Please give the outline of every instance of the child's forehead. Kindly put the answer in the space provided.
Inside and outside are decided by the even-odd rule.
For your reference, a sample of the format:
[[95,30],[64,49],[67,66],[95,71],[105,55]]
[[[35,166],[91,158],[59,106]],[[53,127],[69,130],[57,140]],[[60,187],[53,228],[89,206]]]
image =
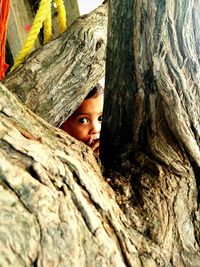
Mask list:
[[95,96],[88,99],[85,99],[79,107],[75,110],[74,115],[75,116],[81,115],[83,114],[87,114],[89,115],[95,113],[101,113],[103,109],[103,96],[101,95],[97,95],[99,96]]

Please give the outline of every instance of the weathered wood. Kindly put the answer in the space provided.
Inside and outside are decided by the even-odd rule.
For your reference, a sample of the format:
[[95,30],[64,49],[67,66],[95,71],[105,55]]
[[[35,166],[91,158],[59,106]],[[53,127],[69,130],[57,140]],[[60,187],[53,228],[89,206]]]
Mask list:
[[[48,266],[119,266],[164,266],[168,267],[177,266],[198,267],[200,263],[200,224],[199,201],[199,113],[199,45],[198,41],[200,20],[200,5],[197,0],[165,1],[149,0],[142,1],[110,0],[108,60],[106,86],[105,116],[101,144],[108,161],[106,151],[113,147],[115,165],[110,164],[105,170],[105,176],[115,191],[115,195],[102,178],[99,168],[90,148],[67,136],[61,130],[55,129],[20,105],[3,86],[0,90],[0,153],[0,179],[2,186],[2,216],[12,218],[11,225],[2,227],[0,254],[8,263],[8,255],[21,266],[29,266],[33,265]],[[30,81],[31,74],[37,75],[37,87],[49,78],[42,71],[54,69],[45,67],[39,70],[40,55],[39,51],[28,59],[25,65],[10,76],[10,88]],[[131,141],[121,139],[123,122],[122,118],[129,119],[128,115],[124,117],[126,99],[128,104],[134,106],[133,123],[128,124],[133,135]],[[133,26],[133,36],[126,31],[125,38],[127,46],[125,50],[121,37],[127,18]],[[123,141],[124,149],[119,143],[119,148],[124,150],[118,154],[115,146],[119,140]],[[56,84],[63,83],[62,77],[54,76]],[[122,30],[114,39],[112,29]],[[28,225],[21,227],[23,223],[19,218],[29,220]],[[30,92],[24,88],[24,100]],[[112,128],[117,126],[113,120],[119,121],[117,130]],[[43,60],[43,64],[48,67],[49,61]],[[9,237],[10,242],[3,241],[5,236]],[[36,94],[39,98],[41,90],[36,90]],[[116,134],[111,140],[110,132]],[[52,52],[55,58],[55,51],[52,45]],[[133,90],[131,93],[123,84]],[[80,93],[86,93],[81,86]],[[5,201],[5,194],[11,201]],[[60,72],[50,72],[53,76]],[[46,47],[40,52],[45,54]],[[111,107],[110,116],[108,102]],[[23,248],[24,254],[19,256]],[[124,88],[125,94],[119,89]],[[124,79],[130,79],[130,84]],[[28,234],[29,240],[24,239]],[[131,66],[133,78],[130,74]],[[125,68],[129,71],[127,76]],[[23,76],[24,71],[27,77]]]
[[0,266],[50,266],[54,267],[77,266],[97,266],[101,267],[132,266],[138,260],[134,246],[130,242],[133,237],[126,226],[126,220],[116,203],[114,193],[104,180],[92,150],[87,146],[66,135],[63,131],[53,127],[31,112],[25,107],[18,103],[17,99],[0,84],[0,205],[1,209],[0,232]]
[[[200,94],[199,65],[200,49],[199,34],[200,16],[200,2],[183,0],[179,1],[170,0],[166,1],[126,1],[110,0],[109,5],[108,44],[107,49],[105,101],[103,123],[101,135],[101,156],[107,167],[111,169],[107,174],[111,179],[111,185],[118,194],[118,203],[140,232],[147,235],[149,241],[160,246],[161,257],[156,260],[153,256],[153,248],[151,247],[149,257],[154,261],[150,264],[145,266],[200,266],[199,191],[200,167],[200,111],[199,106]],[[163,262],[164,258],[169,260]]]
[[[159,164],[154,165],[154,178],[147,173],[146,178],[141,181],[140,190],[141,195],[133,207],[133,199],[139,196],[130,195],[130,184],[126,178],[122,189],[126,191],[124,197],[116,195],[118,201],[121,200],[121,206],[125,212],[129,211],[126,218],[115,202],[115,194],[101,176],[101,172],[91,149],[85,145],[80,143],[60,130],[51,126],[19,103],[15,97],[0,84],[0,204],[1,210],[0,231],[0,266],[59,266],[87,266],[107,267],[136,266],[199,266],[199,256],[198,247],[191,226],[191,220],[197,224],[195,229],[197,232],[199,225],[198,212],[194,210],[195,196],[195,189],[193,185],[194,173],[190,172],[189,164],[181,169],[187,171],[187,176],[177,177],[175,182],[171,173],[169,181],[163,181],[162,168]],[[145,168],[152,170],[152,161],[148,166],[145,161]],[[115,171],[116,184],[120,181]],[[138,201],[143,203],[143,207],[139,205]],[[197,248],[193,251],[192,244]],[[191,210],[194,215],[191,219]],[[180,235],[183,229],[184,236]],[[165,190],[165,195],[161,193]],[[162,183],[162,192],[160,187]]]
[[37,114],[52,124],[57,126],[61,124],[77,107],[81,103],[91,87],[95,85],[104,75],[105,67],[105,49],[107,33],[107,5],[104,4],[88,15],[83,17],[78,18],[62,36],[50,42],[43,47],[35,51],[29,56],[25,62],[9,75],[5,79],[4,84],[21,99],[21,101]]
[[66,9],[67,18],[67,22],[68,28],[75,20],[76,19],[80,16],[80,14],[78,5],[78,1],[76,0],[64,0],[64,2]]
[[[104,119],[105,123],[103,124],[102,135],[105,140],[102,149],[102,155],[104,155],[104,148],[105,146],[105,155],[110,162],[113,156],[115,157],[124,146],[125,145],[131,143],[133,138],[134,124],[134,119],[136,106],[134,104],[135,89],[134,74],[133,76],[135,66],[132,57],[134,47],[133,46],[133,27],[130,27],[133,23],[136,14],[133,12],[128,13],[128,10],[133,10],[134,1],[126,1],[123,5],[118,2],[111,2],[108,13],[109,17],[109,22],[108,35],[110,40],[107,46],[107,55],[106,72],[107,82],[105,96]],[[123,14],[127,14],[127,19]],[[110,150],[108,155],[108,149]],[[118,15],[115,14],[122,14]]]
[[[199,30],[200,20],[198,13],[200,9],[200,2],[195,0],[190,3],[184,0],[179,1],[162,1],[159,5],[156,1],[147,6],[144,1],[126,2],[122,4],[117,1],[111,1],[109,10],[110,20],[108,35],[110,39],[107,49],[108,53],[107,70],[107,88],[105,96],[104,123],[103,131],[108,131],[104,134],[106,151],[108,143],[111,151],[117,146],[130,144],[144,151],[148,146],[162,159],[167,152],[172,154],[172,151],[161,151],[167,147],[161,146],[162,142],[168,143],[166,133],[172,133],[175,139],[171,141],[177,154],[177,144],[187,152],[200,167],[200,115],[199,102],[200,98],[199,79],[200,67],[198,61],[200,54]],[[166,162],[173,165],[176,155],[173,160],[166,157]],[[114,99],[113,105],[110,105],[110,99]],[[133,29],[129,29],[127,25],[133,25]],[[127,10],[133,10],[126,15]],[[122,14],[120,18],[116,13]]]

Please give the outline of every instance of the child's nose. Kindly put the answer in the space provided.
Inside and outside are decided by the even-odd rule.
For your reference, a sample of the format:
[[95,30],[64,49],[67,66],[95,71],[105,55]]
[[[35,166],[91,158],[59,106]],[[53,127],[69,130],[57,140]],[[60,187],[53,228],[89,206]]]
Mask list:
[[99,121],[95,121],[92,123],[92,127],[91,132],[94,133],[99,133],[101,129],[101,122]]

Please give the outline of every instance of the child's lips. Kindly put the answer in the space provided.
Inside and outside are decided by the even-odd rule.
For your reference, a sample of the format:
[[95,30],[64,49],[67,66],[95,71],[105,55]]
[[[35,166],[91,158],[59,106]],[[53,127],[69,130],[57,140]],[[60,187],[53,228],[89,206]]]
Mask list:
[[99,140],[100,136],[94,136],[96,137],[92,137],[93,142],[94,141]]
[[99,140],[100,138],[99,134],[98,136],[91,136],[89,139],[88,144],[90,145]]

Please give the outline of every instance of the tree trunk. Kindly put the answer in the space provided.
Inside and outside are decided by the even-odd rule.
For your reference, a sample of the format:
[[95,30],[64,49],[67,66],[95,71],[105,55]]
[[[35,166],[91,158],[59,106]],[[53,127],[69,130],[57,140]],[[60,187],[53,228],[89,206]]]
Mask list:
[[[105,104],[104,109],[103,126],[101,134],[101,156],[105,165],[111,169],[105,174],[112,179],[110,183],[118,195],[118,203],[137,230],[145,237],[150,247],[143,246],[143,254],[139,259],[144,259],[143,266],[200,266],[199,205],[200,151],[199,147],[200,129],[200,112],[199,108],[200,92],[199,74],[200,69],[198,60],[200,56],[199,30],[200,22],[199,14],[200,10],[200,1],[189,1],[185,0],[177,1],[172,0],[164,1],[126,1],[110,0],[109,5],[108,42],[107,51]],[[154,256],[155,248],[160,251],[160,257]],[[145,265],[146,259],[150,265]]]
[[97,161],[93,155],[91,148],[66,135],[63,131],[55,128],[38,117],[20,104],[12,94],[0,84],[0,205],[1,209],[0,232],[0,266],[53,266],[114,266],[127,266],[129,253],[133,252],[133,246],[126,253],[124,241],[129,245],[129,234],[126,229],[124,216],[115,202],[114,193],[104,180]]
[[105,66],[105,49],[107,33],[107,5],[106,3],[87,15],[78,18],[68,29],[62,36],[52,41],[35,51],[27,58],[25,62],[21,65],[9,75],[8,75],[4,81],[5,86],[19,97],[22,102],[29,108],[47,121],[55,126],[59,126],[81,103],[91,88],[104,76]]
[[[105,181],[102,176],[98,161],[94,156],[90,148],[48,124],[19,103],[16,99],[4,86],[0,86],[0,204],[1,208],[0,233],[0,266],[105,266],[109,267],[132,266],[136,267],[145,266],[200,266],[199,246],[200,242],[199,187],[199,136],[199,85],[198,76],[199,40],[198,36],[200,5],[198,1],[174,0],[162,1],[152,0],[138,1],[128,1],[110,0],[106,76],[105,103],[101,145],[102,158],[105,163]],[[60,104],[63,108],[68,107],[62,114],[69,115],[71,111],[89,90],[87,86],[96,82],[101,75],[92,71],[85,73],[95,61],[94,57],[89,57],[84,47],[79,46],[74,56],[68,54],[64,61],[62,52],[65,46],[61,37],[30,56],[25,63],[5,80],[5,84],[15,93],[18,87],[23,93],[21,98],[29,108],[34,104],[33,110],[55,125],[62,121],[58,99],[68,93],[67,88],[72,88],[72,95],[66,96],[65,103]],[[78,76],[77,84],[65,81],[64,63],[58,66],[58,61],[71,62],[67,57],[84,61],[85,67],[83,76],[80,75],[82,68],[77,70]],[[44,115],[42,111],[42,104],[50,102],[51,89],[54,94],[53,112],[46,108],[48,116]],[[49,91],[41,99],[42,89],[47,87]],[[78,23],[71,32],[69,39],[74,37]],[[48,60],[46,54],[53,60],[53,53],[55,62]],[[61,56],[54,52],[58,50]],[[47,72],[52,74],[47,78]],[[79,86],[81,91],[75,91]],[[86,54],[83,59],[83,50]]]

